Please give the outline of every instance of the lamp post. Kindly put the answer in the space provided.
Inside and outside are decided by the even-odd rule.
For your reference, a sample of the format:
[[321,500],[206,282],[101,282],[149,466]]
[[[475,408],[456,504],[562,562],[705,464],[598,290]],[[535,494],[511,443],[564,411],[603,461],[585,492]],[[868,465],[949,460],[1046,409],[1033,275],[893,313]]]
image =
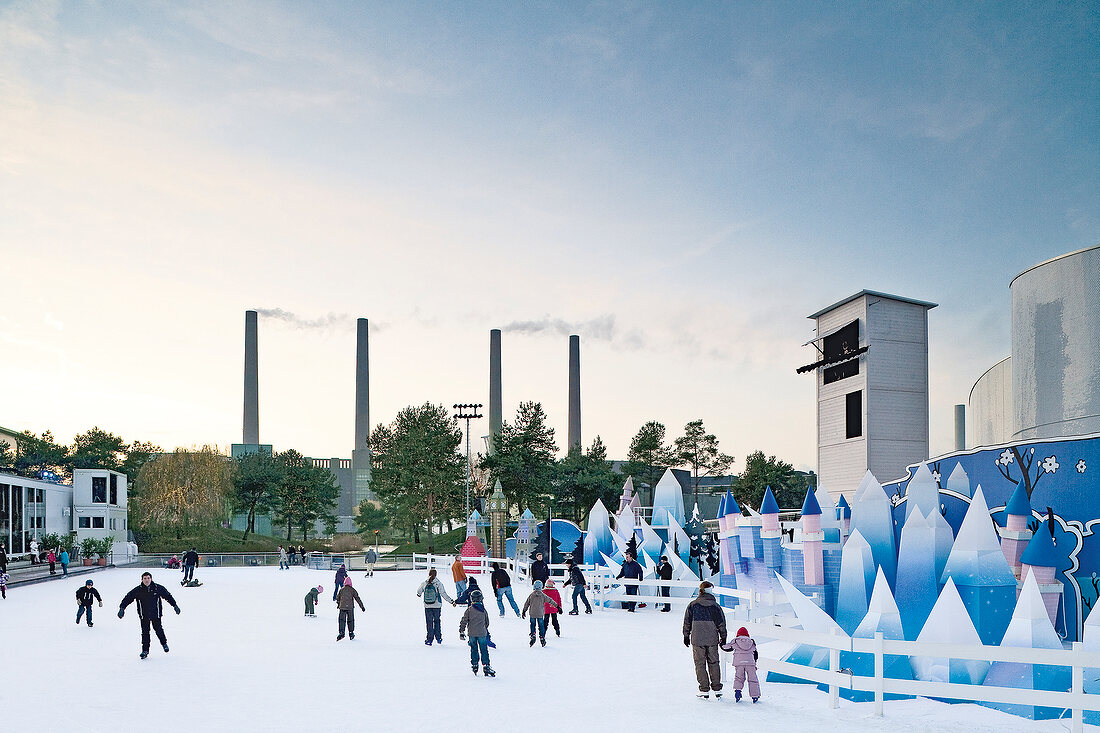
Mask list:
[[454,404],[453,407],[456,411],[456,418],[466,420],[466,500],[465,515],[468,520],[470,513],[470,477],[471,473],[470,454],[470,421],[474,419],[479,419],[484,416],[477,412],[484,405],[480,404]]

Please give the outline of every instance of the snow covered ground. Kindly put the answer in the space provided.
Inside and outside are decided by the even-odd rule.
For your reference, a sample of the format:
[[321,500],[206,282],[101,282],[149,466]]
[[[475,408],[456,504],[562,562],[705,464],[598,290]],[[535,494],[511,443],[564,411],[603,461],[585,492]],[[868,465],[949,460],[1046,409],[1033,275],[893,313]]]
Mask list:
[[[443,609],[444,645],[425,647],[422,606],[414,592],[425,573],[393,572],[352,576],[367,612],[356,611],[357,639],[336,642],[336,609],[331,600],[333,573],[296,567],[286,572],[273,569],[200,569],[201,588],[180,588],[178,571],[153,570],[154,580],[167,586],[181,604],[182,615],[169,614],[164,623],[172,652],[165,654],[154,644],[149,660],[140,661],[139,621],[132,605],[122,621],[116,616],[119,599],[140,580],[141,569],[115,569],[92,575],[105,606],[95,609],[95,626],[75,625],[75,592],[87,576],[10,589],[0,608],[0,655],[5,669],[0,699],[4,730],[161,731],[310,731],[314,730],[439,731],[585,730],[670,732],[692,729],[771,731],[1014,732],[1068,730],[1068,721],[1030,721],[974,705],[949,705],[928,700],[887,701],[884,719],[871,718],[871,705],[842,702],[839,710],[828,709],[827,695],[808,685],[765,684],[760,705],[698,700],[690,652],[681,644],[681,613],[597,611],[592,616],[563,617],[563,637],[550,637],[548,647],[527,647],[527,623],[512,615],[499,619],[491,603],[495,680],[470,674],[468,647],[458,639],[459,609]],[[303,618],[303,595],[318,583],[325,587],[317,619]],[[517,602],[522,603],[528,589],[516,587]]]

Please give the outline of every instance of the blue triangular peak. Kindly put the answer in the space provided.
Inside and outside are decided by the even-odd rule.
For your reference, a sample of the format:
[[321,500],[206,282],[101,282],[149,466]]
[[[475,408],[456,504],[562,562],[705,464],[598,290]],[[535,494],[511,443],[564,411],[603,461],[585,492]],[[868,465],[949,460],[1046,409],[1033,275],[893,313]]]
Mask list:
[[477,521],[482,519],[482,514],[481,516],[477,509],[473,509],[469,519]]
[[837,505],[839,510],[839,514],[842,519],[851,517],[851,508],[845,497],[842,494]]
[[1031,517],[1032,511],[1024,483],[1020,482],[1016,487],[1006,506],[1005,513],[1009,515]]
[[733,514],[736,515],[741,515],[741,509],[730,491],[728,489],[723,499],[725,511],[727,515]]
[[768,485],[762,501],[760,511],[761,514],[779,514],[779,508],[771,489]]
[[822,513],[820,506],[813,492],[812,488],[808,488],[801,511],[801,515],[804,516],[821,515]]
[[521,516],[521,519],[534,519],[533,513],[531,513],[530,509],[525,509]]
[[1060,563],[1060,558],[1052,537],[1048,524],[1045,522],[1041,523],[1021,556],[1021,563],[1037,567],[1058,567]]
[[716,518],[720,519],[727,515],[726,508],[726,500],[725,496],[722,496],[718,508]]

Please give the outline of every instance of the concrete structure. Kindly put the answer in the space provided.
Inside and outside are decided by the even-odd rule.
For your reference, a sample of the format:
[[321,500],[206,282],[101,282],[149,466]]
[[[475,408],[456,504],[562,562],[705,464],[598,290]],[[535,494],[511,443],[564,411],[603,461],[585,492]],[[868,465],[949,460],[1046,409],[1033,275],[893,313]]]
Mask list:
[[246,445],[259,445],[258,426],[258,315],[256,311],[248,310],[245,315],[244,391],[243,408],[243,430],[242,443]]
[[501,373],[501,329],[491,329],[490,335],[488,416],[490,439],[488,448],[490,455],[495,454],[498,437],[502,428],[502,396]]
[[815,371],[817,382],[818,470],[821,484],[834,495],[854,490],[869,469],[877,478],[903,476],[907,466],[928,458],[928,362],[927,311],[937,304],[867,290],[863,290],[808,317],[817,321],[817,336],[809,342],[819,351],[820,360],[799,371]]
[[954,407],[955,437],[955,450],[965,450],[966,446],[966,406],[963,404],[958,404]]
[[974,384],[969,394],[970,432],[969,447],[996,445],[1011,441],[1013,412],[1012,377],[1011,357],[1006,357],[988,369]]
[[570,335],[569,340],[568,402],[568,436],[567,451],[582,447],[581,426],[580,370],[579,335]]
[[357,322],[356,347],[354,436],[351,464],[352,474],[350,491],[344,491],[345,484],[341,482],[342,493],[341,510],[343,516],[343,493],[349,493],[347,504],[351,505],[347,517],[352,514],[362,500],[373,497],[370,491],[371,471],[371,455],[369,445],[370,424],[369,403],[369,323],[367,318],[359,318]]

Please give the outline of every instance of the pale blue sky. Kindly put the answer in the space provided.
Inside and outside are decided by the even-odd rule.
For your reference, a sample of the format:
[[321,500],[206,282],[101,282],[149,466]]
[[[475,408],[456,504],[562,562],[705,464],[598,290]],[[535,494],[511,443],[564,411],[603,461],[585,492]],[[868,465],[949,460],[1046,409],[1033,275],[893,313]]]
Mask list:
[[[808,468],[816,463],[812,378],[793,369],[812,360],[808,314],[864,287],[940,303],[930,314],[932,451],[951,447],[951,404],[965,402],[973,380],[1009,351],[1009,279],[1037,261],[1100,242],[1100,4],[795,3],[84,3],[0,2],[0,227],[5,305],[0,311],[1,425],[71,434],[93,424],[168,446],[240,441],[241,339],[245,308],[278,308],[335,325],[300,330],[269,317],[261,320],[261,439],[323,456],[350,454],[355,316],[372,318],[372,421],[386,421],[410,402],[486,402],[487,330],[515,322],[559,319],[581,331],[585,443],[598,432],[619,457],[642,421],[660,419],[672,432],[700,416],[739,460],[757,447]],[[565,439],[566,338],[552,330],[504,334],[506,419],[520,399],[540,399]]]

